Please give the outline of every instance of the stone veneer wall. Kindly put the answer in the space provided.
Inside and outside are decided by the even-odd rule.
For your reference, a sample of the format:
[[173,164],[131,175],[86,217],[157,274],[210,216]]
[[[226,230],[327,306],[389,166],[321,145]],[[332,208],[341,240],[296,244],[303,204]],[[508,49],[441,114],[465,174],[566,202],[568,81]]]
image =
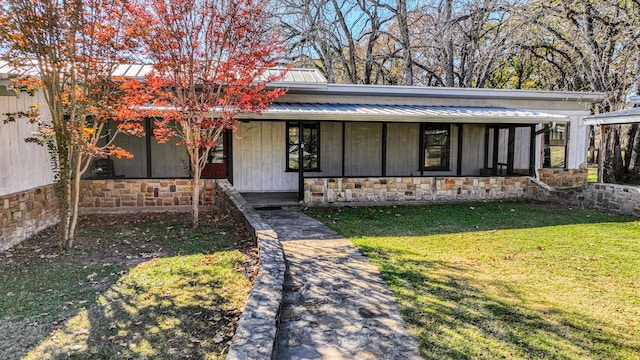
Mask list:
[[53,185],[48,185],[0,197],[0,252],[5,250],[22,241],[42,230],[59,222],[59,216],[57,208],[57,199],[53,189]]
[[310,204],[323,204],[349,202],[380,202],[391,201],[395,202],[418,201],[440,202],[460,200],[466,201],[496,199],[512,199],[525,197],[527,182],[528,177],[457,177],[453,178],[445,177],[375,177],[369,178],[310,178],[304,180],[304,202]]
[[558,189],[579,187],[587,185],[588,181],[588,169],[539,169],[538,172],[540,180],[552,187]]
[[640,216],[640,186],[631,186],[601,183],[597,184],[590,184],[586,186],[568,191],[558,191],[539,180],[534,179],[530,179],[527,192],[529,198],[540,201],[547,202],[553,202],[582,207],[589,207],[631,215]]
[[257,276],[232,340],[226,359],[231,360],[242,360],[246,359],[267,360],[272,359],[277,338],[277,331],[280,315],[286,267],[283,249],[274,230],[262,220],[259,215],[230,184],[227,180],[217,180],[216,185],[218,190],[215,205],[221,211],[230,215],[240,221],[255,238],[258,246],[260,263],[260,269]]
[[[83,213],[98,212],[115,212],[132,210],[141,211],[164,211],[171,209],[185,208],[191,205],[192,181],[188,179],[103,179],[99,180],[83,180],[81,186],[81,201],[80,206]],[[205,188],[207,203],[213,203],[215,194],[215,180],[207,179],[200,182]]]

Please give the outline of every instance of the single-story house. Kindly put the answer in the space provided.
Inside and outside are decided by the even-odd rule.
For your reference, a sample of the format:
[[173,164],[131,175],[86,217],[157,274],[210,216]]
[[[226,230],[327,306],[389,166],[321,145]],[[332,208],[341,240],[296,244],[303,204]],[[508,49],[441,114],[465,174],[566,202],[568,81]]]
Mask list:
[[[269,86],[286,88],[287,93],[262,114],[245,114],[238,117],[237,131],[225,133],[224,141],[212,152],[202,184],[208,197],[215,193],[212,179],[227,179],[242,193],[288,193],[307,204],[323,204],[357,202],[421,202],[526,198],[533,177],[554,187],[580,186],[586,183],[586,171],[579,166],[586,161],[588,128],[584,121],[593,104],[605,96],[597,93],[329,84],[318,71],[307,69],[291,69],[284,79]],[[146,137],[121,136],[117,143],[134,154],[134,160],[99,159],[82,184],[81,205],[83,211],[121,211],[158,210],[191,204],[191,185],[186,150],[173,144],[158,144],[152,135],[153,119],[146,119]],[[52,184],[54,180],[46,148],[23,142],[36,128],[24,120],[6,124],[0,119],[0,251],[57,222]],[[7,73],[0,66],[0,114],[25,110],[34,102],[43,102],[40,93],[33,97],[8,91]],[[149,69],[138,65],[125,65],[117,76],[140,76]]]
[[[306,203],[327,203],[347,201],[423,200],[485,198],[505,195],[504,181],[508,178],[569,176],[573,178],[567,186],[586,184],[586,174],[577,170],[586,161],[588,129],[582,119],[589,114],[592,103],[600,101],[604,94],[594,93],[542,91],[329,84],[317,70],[291,69],[283,80],[270,86],[287,88],[287,93],[262,114],[244,114],[238,117],[237,133],[227,133],[222,144],[213,151],[203,174],[203,178],[227,178],[239,192],[295,192]],[[157,143],[148,130],[146,138],[121,137],[118,144],[134,153],[134,160],[113,160],[113,169],[105,176],[119,179],[167,179],[186,178],[189,170],[186,152],[181,147]],[[137,65],[120,70],[121,76],[138,76],[149,70]],[[153,123],[150,119],[146,125],[149,131]],[[94,173],[98,178],[106,174]]]

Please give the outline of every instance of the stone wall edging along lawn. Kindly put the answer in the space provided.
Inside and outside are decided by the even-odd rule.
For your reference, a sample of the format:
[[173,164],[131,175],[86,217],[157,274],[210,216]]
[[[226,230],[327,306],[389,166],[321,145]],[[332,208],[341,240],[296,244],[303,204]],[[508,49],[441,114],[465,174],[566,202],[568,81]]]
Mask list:
[[534,178],[529,178],[527,185],[527,198],[543,202],[559,203],[579,207],[588,207],[630,215],[640,216],[640,186],[633,186],[603,183],[591,184],[573,189],[560,191],[555,189],[542,181]]
[[57,207],[58,202],[52,185],[47,185],[28,190],[3,196],[0,197],[0,252],[8,249],[44,229],[50,226],[56,225],[59,221],[59,215]]
[[233,338],[226,359],[231,360],[239,360],[248,359],[265,360],[273,358],[277,336],[277,332],[283,293],[284,279],[286,268],[283,249],[277,235],[273,230],[230,184],[227,180],[216,180],[217,194],[215,204],[219,210],[228,214],[245,224],[249,232],[255,236],[259,252],[260,269]]

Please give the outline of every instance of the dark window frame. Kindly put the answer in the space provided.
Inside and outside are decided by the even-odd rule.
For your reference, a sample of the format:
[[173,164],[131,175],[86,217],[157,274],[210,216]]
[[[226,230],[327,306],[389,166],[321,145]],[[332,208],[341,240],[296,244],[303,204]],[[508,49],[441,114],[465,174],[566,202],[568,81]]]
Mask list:
[[[559,124],[554,128],[550,129],[544,133],[543,158],[543,168],[554,169],[566,169],[567,165],[569,132],[570,131],[569,124]],[[563,155],[562,166],[552,166],[552,161],[551,156],[553,152],[553,148],[563,148]],[[565,131],[557,131],[557,127],[563,127]],[[562,138],[559,138],[559,134],[563,134]]]
[[[423,171],[450,171],[451,158],[451,145],[452,129],[451,124],[435,123],[422,123],[420,127],[420,147],[421,155],[419,158],[421,159],[420,170]],[[426,151],[431,146],[445,147],[445,153],[440,155],[440,165],[436,166],[427,166],[426,163],[427,160]],[[426,132],[428,130],[446,130],[446,139],[445,144],[431,145],[427,143]]]
[[[303,122],[302,125],[303,137],[306,130],[315,131],[317,132],[317,142],[315,152],[316,162],[316,166],[312,168],[304,168],[303,172],[321,172],[321,129],[320,122]],[[296,147],[293,151],[297,152],[298,141],[292,143],[290,136],[290,129],[299,129],[300,125],[300,122],[286,122],[286,139],[285,143],[286,159],[286,172],[299,172],[299,167],[293,168],[290,165],[290,156],[292,152],[292,147]],[[305,150],[308,150],[308,144],[305,142]]]

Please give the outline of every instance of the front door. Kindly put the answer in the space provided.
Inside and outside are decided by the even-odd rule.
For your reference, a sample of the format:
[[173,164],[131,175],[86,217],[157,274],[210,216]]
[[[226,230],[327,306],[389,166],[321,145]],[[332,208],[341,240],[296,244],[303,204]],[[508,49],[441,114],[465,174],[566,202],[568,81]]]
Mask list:
[[226,132],[222,137],[221,142],[214,148],[210,150],[207,162],[203,168],[201,178],[227,178],[227,153],[228,149]]

